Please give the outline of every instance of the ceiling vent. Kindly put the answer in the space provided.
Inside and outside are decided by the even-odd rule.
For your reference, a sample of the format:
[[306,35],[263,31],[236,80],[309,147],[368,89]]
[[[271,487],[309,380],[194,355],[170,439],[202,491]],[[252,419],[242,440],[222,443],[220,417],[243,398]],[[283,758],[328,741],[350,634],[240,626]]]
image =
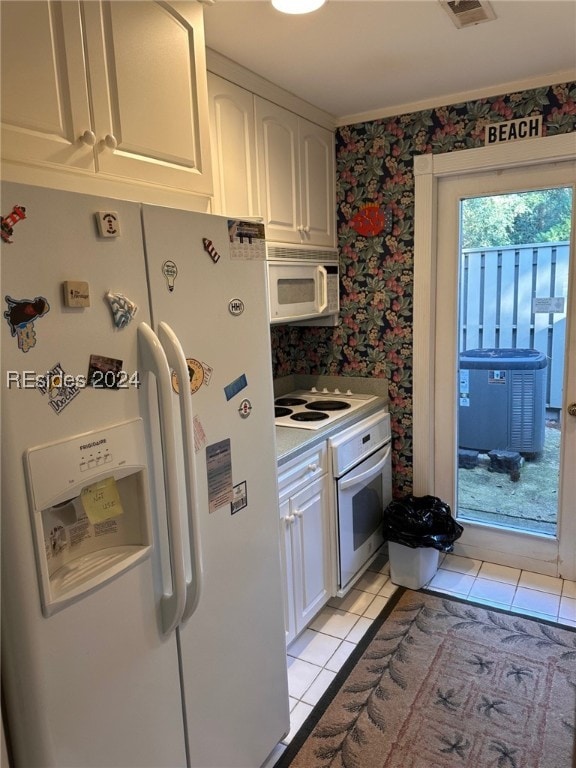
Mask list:
[[457,28],[463,28],[496,19],[496,16],[490,4],[487,0],[438,0]]

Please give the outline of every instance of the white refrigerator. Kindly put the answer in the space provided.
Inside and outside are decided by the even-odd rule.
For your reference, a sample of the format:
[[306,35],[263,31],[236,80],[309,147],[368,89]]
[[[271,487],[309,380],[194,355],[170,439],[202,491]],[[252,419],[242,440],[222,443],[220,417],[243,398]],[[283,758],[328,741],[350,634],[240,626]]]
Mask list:
[[13,184],[2,185],[2,685],[14,767],[258,768],[289,729],[289,715],[279,550],[272,383],[262,227],[251,222]]

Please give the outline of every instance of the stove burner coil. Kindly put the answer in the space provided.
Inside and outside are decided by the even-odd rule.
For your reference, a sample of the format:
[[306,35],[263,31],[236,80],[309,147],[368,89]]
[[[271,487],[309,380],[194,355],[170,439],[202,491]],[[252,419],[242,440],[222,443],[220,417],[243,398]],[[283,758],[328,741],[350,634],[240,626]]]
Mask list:
[[323,400],[310,402],[304,406],[308,409],[316,411],[333,411],[344,410],[350,408],[350,404],[344,401],[334,400]]
[[329,414],[318,411],[305,411],[301,412],[297,412],[290,416],[290,419],[297,421],[319,421],[324,420],[329,418]]
[[302,405],[303,405],[307,402],[304,399],[295,397],[282,397],[275,400],[275,405],[280,406],[292,407]]
[[275,406],[275,418],[279,418],[283,417],[288,416],[293,413],[291,409],[290,408],[282,407]]

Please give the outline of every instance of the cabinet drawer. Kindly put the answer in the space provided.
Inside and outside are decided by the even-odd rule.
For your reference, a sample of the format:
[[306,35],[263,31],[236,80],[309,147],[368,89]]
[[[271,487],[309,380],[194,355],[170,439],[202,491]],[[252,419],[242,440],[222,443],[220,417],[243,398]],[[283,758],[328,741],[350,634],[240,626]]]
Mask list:
[[278,479],[280,498],[288,494],[291,494],[300,487],[323,475],[327,473],[327,443],[323,442],[322,444],[296,457],[280,467],[279,472]]

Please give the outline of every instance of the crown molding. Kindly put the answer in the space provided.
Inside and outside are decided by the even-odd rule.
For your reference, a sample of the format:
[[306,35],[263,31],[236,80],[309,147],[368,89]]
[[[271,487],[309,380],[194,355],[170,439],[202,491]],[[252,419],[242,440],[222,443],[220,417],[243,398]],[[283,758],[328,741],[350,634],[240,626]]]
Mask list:
[[557,84],[576,81],[576,69],[565,70],[519,81],[513,81],[471,91],[448,94],[443,97],[395,105],[390,107],[358,113],[336,118],[336,126],[339,127],[391,117],[396,117],[400,115],[468,102],[541,87],[546,87]]

